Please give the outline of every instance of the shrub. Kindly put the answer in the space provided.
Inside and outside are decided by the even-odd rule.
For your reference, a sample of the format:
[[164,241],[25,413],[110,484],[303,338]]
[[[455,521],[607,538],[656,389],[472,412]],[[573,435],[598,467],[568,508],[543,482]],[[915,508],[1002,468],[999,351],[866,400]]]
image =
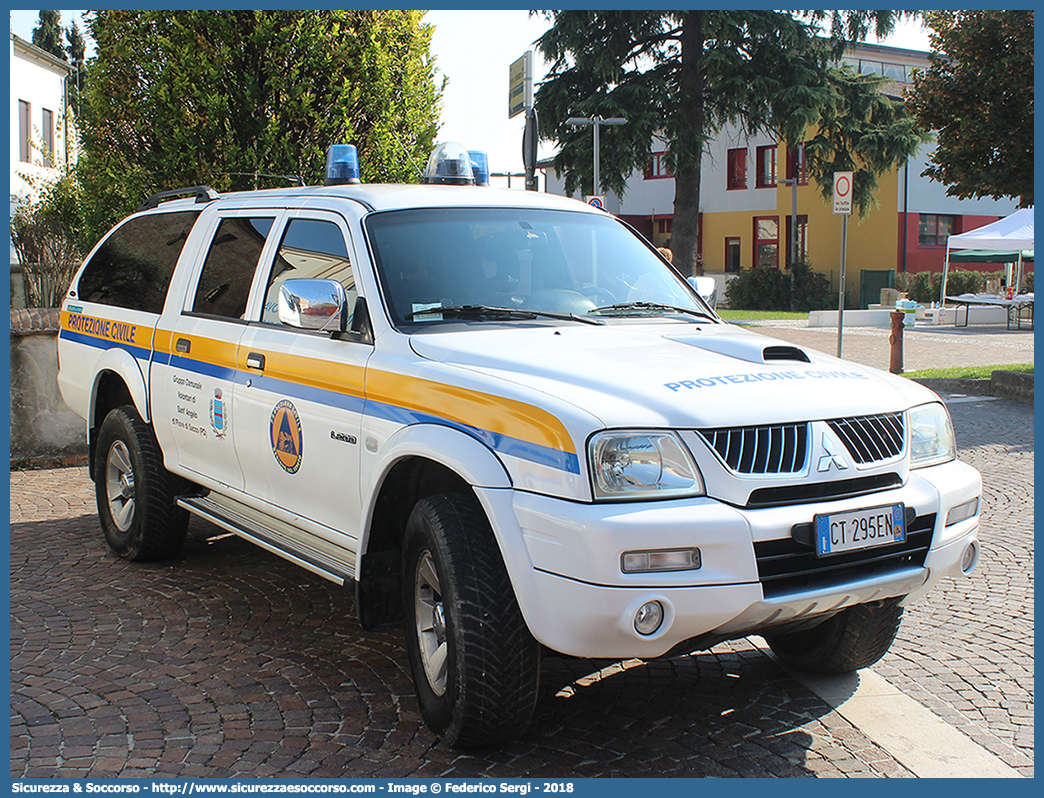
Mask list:
[[822,273],[814,271],[807,262],[798,262],[793,265],[793,282],[790,272],[767,266],[758,266],[742,272],[726,285],[726,297],[729,309],[746,310],[788,311],[792,310],[803,312],[831,307],[834,300],[828,279]]
[[728,282],[726,289],[726,298],[730,309],[757,310],[780,310],[789,309],[789,274],[773,267],[757,266],[740,273],[738,277]]
[[[925,305],[940,300],[942,273],[924,272],[896,274],[896,290],[907,292],[907,298]],[[1003,277],[1004,271],[983,272],[971,270],[949,270],[946,289],[948,295],[955,296],[967,293],[980,293],[985,291],[987,279],[998,276]]]
[[832,291],[829,281],[825,275],[812,269],[810,264],[806,261],[792,263],[793,281],[792,307],[794,311],[804,312],[823,309],[836,308],[837,300]]
[[10,224],[11,241],[21,264],[25,282],[27,306],[42,308],[59,307],[72,277],[80,263],[82,252],[86,250],[81,236],[82,223],[79,215],[81,206],[79,186],[71,175],[63,174],[56,180],[42,187],[36,200],[22,203],[12,213]]

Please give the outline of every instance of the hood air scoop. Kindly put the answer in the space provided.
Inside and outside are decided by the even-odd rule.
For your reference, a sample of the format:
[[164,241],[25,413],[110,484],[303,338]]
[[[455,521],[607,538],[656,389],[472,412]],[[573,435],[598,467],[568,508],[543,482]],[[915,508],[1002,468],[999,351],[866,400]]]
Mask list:
[[808,363],[812,362],[806,352],[797,347],[789,345],[764,345],[764,340],[724,337],[664,336],[670,340],[725,356],[753,363],[761,364],[773,362],[799,362]]

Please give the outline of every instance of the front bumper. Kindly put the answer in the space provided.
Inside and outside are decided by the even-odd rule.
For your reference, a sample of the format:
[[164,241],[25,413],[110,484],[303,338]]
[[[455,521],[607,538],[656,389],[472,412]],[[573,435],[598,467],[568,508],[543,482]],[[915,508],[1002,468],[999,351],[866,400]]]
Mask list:
[[[958,462],[913,471],[903,487],[846,500],[752,510],[735,507],[708,498],[620,504],[581,504],[513,490],[477,490],[498,538],[523,614],[532,633],[544,645],[563,654],[602,658],[655,658],[692,642],[692,648],[837,611],[849,606],[892,597],[914,600],[946,574],[960,574],[968,546],[977,546],[978,516],[946,526],[948,510],[982,494],[979,472]],[[870,571],[849,569],[836,576],[822,568],[814,581],[764,590],[755,545],[790,537],[793,526],[810,523],[816,513],[838,512],[900,502],[915,510],[928,548],[921,563],[900,559]],[[699,547],[703,564],[699,569],[664,573],[623,574],[619,557],[625,551],[690,547]],[[659,601],[664,610],[664,621],[652,635],[640,635],[634,628],[634,614],[648,601]]]

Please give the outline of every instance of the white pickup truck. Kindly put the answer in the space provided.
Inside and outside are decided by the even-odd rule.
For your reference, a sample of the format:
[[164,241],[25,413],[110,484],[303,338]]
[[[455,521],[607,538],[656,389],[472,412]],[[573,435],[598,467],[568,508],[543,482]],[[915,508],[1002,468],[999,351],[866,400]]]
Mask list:
[[970,572],[977,560],[981,476],[957,459],[951,421],[939,397],[916,383],[726,324],[648,242],[614,217],[568,198],[475,186],[469,159],[450,145],[434,153],[423,185],[359,185],[351,152],[332,149],[330,185],[218,195],[205,187],[154,198],[112,230],[89,254],[64,299],[59,344],[61,390],[68,404],[85,419],[102,528],[112,551],[133,561],[175,556],[192,512],[355,592],[358,619],[367,630],[402,624],[422,715],[435,732],[453,746],[486,745],[519,732],[533,717],[542,650],[581,657],[651,658],[681,654],[759,633],[782,659],[801,668],[841,673],[877,662],[893,641],[905,607],[944,576]]

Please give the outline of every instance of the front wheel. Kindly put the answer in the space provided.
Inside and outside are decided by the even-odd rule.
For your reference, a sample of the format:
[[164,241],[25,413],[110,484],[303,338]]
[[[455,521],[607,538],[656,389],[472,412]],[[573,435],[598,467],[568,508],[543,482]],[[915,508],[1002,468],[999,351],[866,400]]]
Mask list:
[[847,673],[873,665],[887,652],[895,638],[901,623],[903,612],[899,599],[890,599],[869,604],[856,605],[843,610],[815,627],[797,632],[771,634],[767,632],[764,637],[771,649],[782,661],[799,669],[811,672],[836,674]]
[[151,428],[141,418],[133,406],[128,405],[111,410],[101,424],[96,445],[94,476],[99,515],[107,543],[114,553],[127,559],[137,561],[167,558],[177,553],[186,537],[188,513],[175,505],[175,488],[179,480],[163,468],[162,454]]
[[444,494],[420,500],[413,510],[406,527],[402,577],[406,646],[421,711],[427,725],[446,743],[460,748],[494,744],[522,732],[532,719],[538,692],[540,649],[524,621],[499,550],[484,513],[472,495]]

